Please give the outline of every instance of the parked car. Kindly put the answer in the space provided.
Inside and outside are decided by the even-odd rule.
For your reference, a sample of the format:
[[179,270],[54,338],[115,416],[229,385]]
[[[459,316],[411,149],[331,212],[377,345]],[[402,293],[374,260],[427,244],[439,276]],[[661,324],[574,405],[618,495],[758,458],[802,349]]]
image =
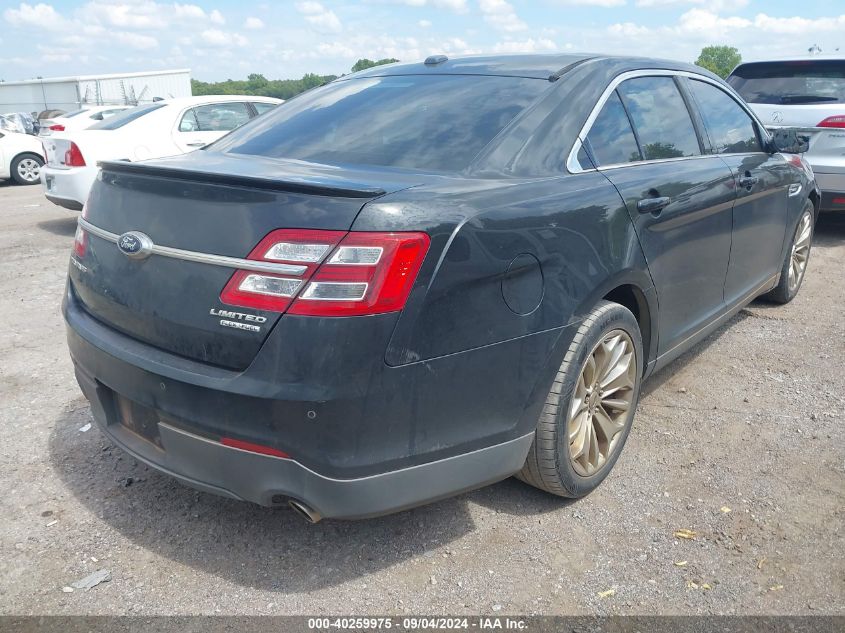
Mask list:
[[97,161],[118,159],[134,161],[177,155],[193,151],[218,139],[228,132],[261,113],[276,106],[281,100],[265,97],[227,95],[194,97],[164,100],[132,108],[97,123],[86,130],[71,132],[55,132],[44,140],[47,162],[42,172],[42,179],[47,199],[60,206],[73,210],[81,210],[98,172]]
[[845,210],[845,55],[794,58],[740,64],[726,79],[750,105],[763,123],[771,130],[797,128],[809,138],[809,147],[805,158],[812,168],[818,185],[822,192],[821,211]]
[[[445,56],[362,71],[315,89],[193,154],[139,163],[108,161],[79,221],[63,308],[77,379],[103,432],[137,459],[203,490],[267,505],[290,504],[310,520],[364,517],[396,511],[515,475],[552,494],[579,498],[597,487],[615,463],[630,431],[643,379],[707,336],[758,295],[785,304],[797,294],[805,274],[819,194],[801,156],[784,155],[740,97],[718,77],[692,65],[641,58],[514,55],[448,60]],[[797,136],[780,149],[797,150]]]
[[41,120],[39,136],[49,136],[57,132],[71,132],[89,128],[99,122],[132,107],[132,106],[107,105],[103,106],[89,106],[69,112],[53,118]]
[[40,171],[44,163],[43,148],[38,137],[24,133],[1,130],[0,135],[0,180],[12,179],[15,183],[23,185],[35,184],[40,181]]

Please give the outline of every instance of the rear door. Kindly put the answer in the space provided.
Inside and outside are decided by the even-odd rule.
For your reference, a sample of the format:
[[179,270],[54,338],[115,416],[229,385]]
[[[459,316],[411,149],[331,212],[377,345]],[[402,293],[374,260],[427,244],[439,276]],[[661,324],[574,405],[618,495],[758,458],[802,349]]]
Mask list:
[[706,130],[711,152],[720,156],[730,168],[736,181],[737,197],[733,211],[733,229],[730,262],[725,285],[725,300],[729,305],[755,292],[779,271],[787,216],[788,187],[791,181],[789,169],[782,155],[765,152],[756,123],[740,104],[726,92],[713,84],[691,78],[686,84],[698,108]]
[[189,109],[182,114],[173,135],[176,144],[182,152],[186,153],[204,146],[220,138],[225,134],[246,122],[253,116],[246,102],[224,102],[222,103],[200,105]]
[[735,195],[732,173],[720,158],[705,154],[684,99],[672,76],[635,77],[622,82],[610,96],[584,141],[588,153],[622,196],[636,228],[657,291],[659,303],[659,354],[667,353],[722,311],[724,304],[723,292],[731,245],[731,212]]

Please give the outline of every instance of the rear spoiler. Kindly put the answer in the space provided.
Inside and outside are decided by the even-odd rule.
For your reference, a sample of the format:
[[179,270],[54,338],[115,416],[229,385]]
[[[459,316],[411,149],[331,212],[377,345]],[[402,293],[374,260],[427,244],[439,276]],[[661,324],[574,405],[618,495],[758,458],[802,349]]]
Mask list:
[[158,177],[219,185],[224,185],[293,193],[330,197],[361,198],[373,198],[385,195],[386,190],[351,183],[335,184],[285,178],[271,178],[193,170],[180,168],[170,168],[118,160],[116,161],[100,161],[96,164],[102,169],[111,173],[126,173],[134,175]]

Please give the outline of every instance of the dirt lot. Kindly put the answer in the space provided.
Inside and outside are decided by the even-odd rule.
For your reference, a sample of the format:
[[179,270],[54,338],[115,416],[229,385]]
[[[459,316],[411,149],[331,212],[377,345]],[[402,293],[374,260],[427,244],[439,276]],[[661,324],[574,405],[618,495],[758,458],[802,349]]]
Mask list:
[[[821,218],[803,291],[789,307],[754,303],[711,338],[648,382],[628,445],[613,473],[594,495],[575,503],[549,497],[512,479],[444,502],[376,520],[309,525],[288,509],[271,510],[198,493],[144,467],[109,444],[90,423],[89,408],[77,389],[65,345],[60,303],[76,216],[44,201],[39,187],[0,186],[0,242],[4,263],[0,280],[0,311],[7,325],[0,335],[0,422],[4,436],[0,453],[0,614],[264,614],[349,613],[730,614],[845,613],[845,315],[845,218]],[[88,591],[62,589],[97,570],[109,570],[112,579]],[[681,528],[697,533],[691,541],[672,535]]]

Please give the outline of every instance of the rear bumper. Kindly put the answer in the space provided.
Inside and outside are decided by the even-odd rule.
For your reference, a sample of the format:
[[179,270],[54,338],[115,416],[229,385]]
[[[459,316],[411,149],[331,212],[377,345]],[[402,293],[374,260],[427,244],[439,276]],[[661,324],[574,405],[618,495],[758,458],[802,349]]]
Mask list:
[[46,165],[41,170],[41,182],[46,198],[59,206],[73,210],[80,210],[87,199],[92,185],[96,177],[97,167],[84,167],[65,169],[60,169]]
[[822,191],[820,211],[845,211],[845,173],[834,173],[815,170],[824,168],[818,167],[814,167],[814,173],[817,186]]
[[77,368],[77,376],[80,386],[92,405],[92,412],[102,431],[121,448],[146,464],[192,487],[215,494],[269,506],[283,504],[292,499],[302,502],[324,517],[349,519],[371,517],[398,511],[440,499],[504,479],[522,467],[534,434],[464,454],[420,465],[360,478],[336,479],[324,476],[292,460],[262,455],[230,447],[164,423],[158,423],[162,449],[141,438],[118,423],[111,411],[110,394]]
[[[70,351],[80,386],[91,403],[93,415],[106,434],[140,460],[196,488],[265,505],[285,504],[290,497],[310,506],[326,518],[362,518],[401,510],[502,480],[522,468],[544,398],[554,374],[545,371],[550,352],[566,328],[401,367],[389,367],[377,356],[363,365],[356,341],[370,350],[385,349],[394,320],[366,321],[373,330],[386,327],[383,340],[348,334],[355,324],[283,317],[250,367],[241,373],[214,367],[162,352],[113,330],[86,314],[69,289],[64,306]],[[150,410],[157,421],[159,447],[120,423],[118,395]],[[225,436],[284,451],[291,459],[268,456],[222,445]],[[359,376],[347,358],[357,359]],[[307,342],[320,340],[318,351]],[[313,323],[319,332],[304,331]]]

